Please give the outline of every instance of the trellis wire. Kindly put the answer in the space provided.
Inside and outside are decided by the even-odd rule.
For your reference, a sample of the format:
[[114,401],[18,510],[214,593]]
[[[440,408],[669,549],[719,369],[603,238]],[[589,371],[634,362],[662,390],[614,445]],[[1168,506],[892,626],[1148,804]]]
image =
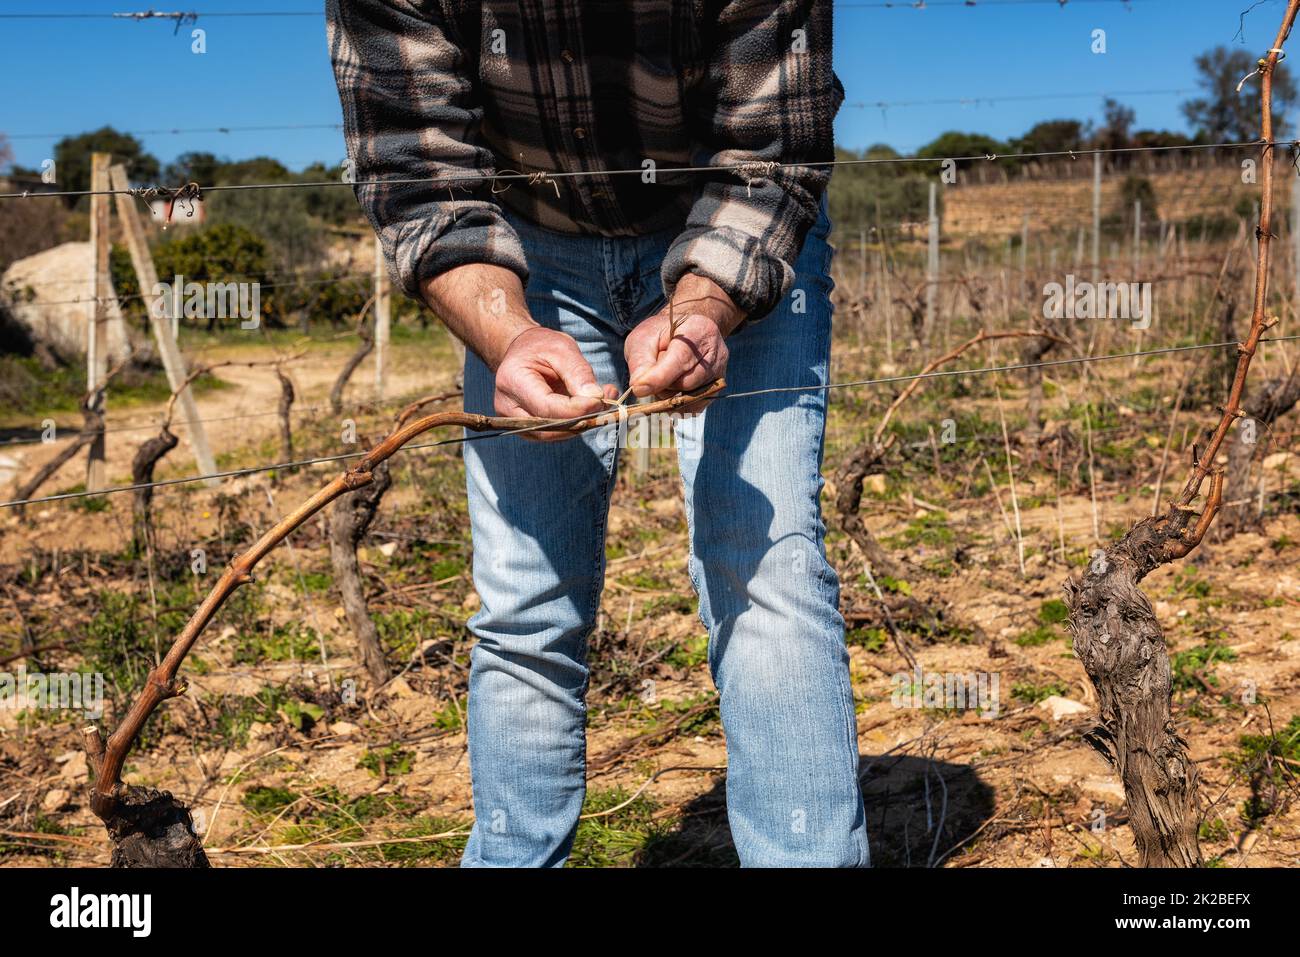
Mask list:
[[[1143,152],[1194,151],[1226,149],[1287,147],[1300,154],[1300,140],[1253,141],[1134,146],[937,157],[876,157],[788,163],[758,160],[724,165],[656,168],[656,173],[667,176],[679,174],[716,174],[723,171],[744,174],[755,180],[778,169],[796,168],[807,169],[876,165],[968,163],[1020,159],[1065,158],[1077,159],[1084,156],[1133,154]],[[200,193],[224,191],[424,184],[441,190],[465,182],[527,181],[535,185],[555,180],[599,176],[644,176],[647,169],[638,166],[634,168],[603,170],[500,172],[492,174],[481,172],[425,177],[398,177],[350,181],[344,180],[234,184],[200,187]],[[122,190],[22,191],[0,194],[4,200],[111,195],[147,196],[171,191],[161,187],[141,187]]]
[[[46,20],[63,19],[90,19],[143,20],[152,19],[196,21],[201,18],[265,18],[305,16],[316,17],[324,16],[322,10],[246,11],[206,12],[194,11],[160,12],[151,10],[141,12],[108,13],[92,12],[64,13],[18,13],[0,14],[0,19]],[[840,2],[836,6],[846,9],[908,9],[920,11],[932,8],[947,8],[960,7],[970,9],[998,6],[1048,5],[1063,8],[1074,5],[1122,4],[1130,9],[1136,4],[1152,3],[1156,0],[875,0],[875,2]]]
[[[1196,91],[1188,88],[1149,90],[1079,91],[1053,93],[976,95],[950,98],[880,101],[845,101],[840,108],[897,109],[925,106],[950,105],[969,105],[978,106],[1003,102],[1048,101],[1055,100],[1158,96],[1188,94]],[[123,135],[138,136],[185,135],[194,134],[227,134],[249,132],[276,132],[331,129],[341,130],[345,127],[341,121],[331,122],[251,125],[229,124],[209,127],[137,129],[119,130]],[[75,132],[5,133],[8,140],[38,139],[63,139],[81,135],[83,131]]]
[[[249,282],[257,282],[258,289],[283,288],[295,288],[304,286],[343,285],[350,281],[373,279],[373,273],[347,273],[337,276],[311,280],[306,279],[281,282],[260,282],[256,280],[242,280],[233,275],[218,279],[204,280],[208,283]],[[163,294],[147,293],[132,293],[132,294],[99,297],[91,296],[60,300],[21,302],[17,304],[29,308],[42,308],[60,305],[73,305],[85,303],[107,304],[112,303],[122,303],[139,299],[152,299],[163,298]],[[20,288],[34,288],[42,284],[23,284]],[[77,280],[85,285],[90,280]]]
[[[938,370],[930,372],[816,385],[773,387],[719,395],[715,401],[787,392],[817,392],[942,377],[989,374],[1029,369],[1239,346],[1236,340],[1095,356],[1085,356],[1038,362],[953,370]],[[0,508],[9,508],[199,482],[211,479],[238,477],[270,471],[343,461],[368,455],[366,450],[194,476],[121,486],[98,490],[62,493],[56,495],[0,502]],[[611,414],[609,409],[603,409],[567,419],[549,421],[537,426],[460,436],[431,442],[403,446],[397,451],[412,451],[554,429]],[[1300,335],[1261,338],[1261,342],[1298,341]]]

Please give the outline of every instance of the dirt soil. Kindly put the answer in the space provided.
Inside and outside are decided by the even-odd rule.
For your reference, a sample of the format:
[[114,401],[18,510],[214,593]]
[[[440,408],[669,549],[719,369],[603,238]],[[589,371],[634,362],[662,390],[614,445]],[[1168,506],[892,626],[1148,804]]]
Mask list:
[[[940,453],[925,443],[925,423],[943,417],[918,401],[902,414],[921,428],[869,485],[861,514],[901,571],[879,580],[892,608],[922,610],[903,624],[904,640],[925,674],[983,674],[999,681],[995,710],[939,704],[900,708],[895,693],[910,669],[887,631],[857,548],[840,530],[833,506],[838,465],[889,400],[889,393],[836,398],[827,451],[828,550],[842,577],[869,833],[875,862],[887,866],[1002,867],[1123,867],[1137,864],[1121,783],[1081,736],[1094,722],[1095,699],[1062,622],[1061,584],[1103,542],[1149,512],[1168,427],[1167,410],[1121,417],[1099,441],[1091,483],[1078,420],[1064,391],[1056,396],[1045,431],[1071,429],[1062,464],[1013,439],[1014,498],[991,391],[960,398],[961,416],[979,416],[994,438]],[[127,765],[127,781],[167,788],[191,805],[215,865],[454,865],[472,817],[463,714],[473,592],[460,460],[453,445],[396,458],[393,486],[361,551],[369,605],[397,678],[374,689],[361,669],[335,587],[321,522],[310,522],[269,558],[242,599],[222,610],[182,671],[190,690],[164,706]],[[591,640],[588,802],[571,863],[589,866],[693,866],[735,863],[725,815],[725,743],[686,570],[686,529],[672,451],[654,450],[646,474],[623,468],[612,509],[601,622]],[[1154,573],[1145,583],[1174,657],[1175,719],[1201,772],[1203,852],[1216,867],[1295,865],[1300,859],[1296,773],[1300,768],[1300,514],[1300,472],[1279,463],[1260,524]],[[103,507],[42,506],[25,520],[0,516],[0,660],[28,646],[27,669],[107,671],[110,729],[148,666],[211,584],[190,570],[196,545],[215,569],[338,469],[331,465],[229,481],[220,489],[181,487],[158,492],[158,549],[152,560],[129,554],[130,497],[115,496]],[[109,840],[87,807],[81,714],[0,708],[0,865],[106,864]],[[231,467],[265,460],[275,449],[277,383],[267,368],[221,370],[234,386],[201,401],[213,442]],[[449,364],[413,350],[397,353],[393,396],[436,392],[452,379]],[[300,408],[321,404],[346,347],[294,365]],[[295,425],[303,451],[336,452],[338,423],[309,411]],[[1139,375],[1116,369],[1113,383],[1167,389],[1168,368],[1152,367]],[[380,435],[400,398],[356,416],[363,435]],[[132,442],[110,442],[110,476],[128,473]],[[170,455],[160,477],[191,470],[184,445]],[[1162,494],[1182,478],[1175,448]]]

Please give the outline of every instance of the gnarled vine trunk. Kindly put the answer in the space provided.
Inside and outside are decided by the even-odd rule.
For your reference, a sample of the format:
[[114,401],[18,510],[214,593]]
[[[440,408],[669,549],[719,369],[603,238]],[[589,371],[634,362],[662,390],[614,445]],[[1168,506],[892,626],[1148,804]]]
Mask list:
[[344,609],[366,671],[375,687],[382,685],[392,676],[380,644],[377,630],[368,610],[356,549],[372,523],[381,499],[392,483],[388,462],[382,462],[373,471],[373,479],[370,484],[339,499],[331,508],[329,541],[332,564]]
[[[1279,320],[1266,314],[1273,199],[1274,142],[1271,106],[1273,78],[1282,49],[1300,8],[1300,0],[1289,0],[1276,40],[1256,68],[1261,81],[1261,199],[1253,305],[1249,333],[1240,344],[1222,414],[1205,448],[1194,450],[1192,471],[1180,495],[1163,514],[1137,522],[1120,541],[1096,553],[1082,577],[1065,582],[1065,594],[1073,645],[1098,695],[1100,724],[1085,736],[1112,764],[1124,785],[1132,830],[1144,867],[1195,867],[1203,863],[1199,845],[1198,777],[1185,740],[1178,734],[1172,719],[1171,666],[1163,636],[1150,602],[1137,586],[1154,569],[1182,558],[1199,545],[1222,506],[1225,475],[1215,461],[1227,435],[1244,415],[1241,405],[1249,369],[1263,333]],[[1208,478],[1209,487],[1200,512],[1193,505]]]
[[1192,513],[1175,510],[1172,521],[1168,515],[1138,523],[1121,541],[1096,554],[1081,579],[1067,582],[1065,588],[1073,646],[1098,694],[1100,723],[1084,737],[1116,771],[1124,786],[1132,829],[1144,867],[1194,867],[1203,864],[1198,842],[1197,772],[1185,741],[1175,728],[1171,713],[1171,667],[1164,638],[1151,604],[1138,583],[1161,562],[1151,558],[1165,554],[1172,542],[1180,543]]

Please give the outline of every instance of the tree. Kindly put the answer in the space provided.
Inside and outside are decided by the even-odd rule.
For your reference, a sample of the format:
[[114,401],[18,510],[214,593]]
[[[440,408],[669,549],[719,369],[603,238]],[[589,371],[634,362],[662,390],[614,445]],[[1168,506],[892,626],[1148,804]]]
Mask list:
[[917,156],[938,158],[955,157],[981,157],[989,155],[1004,154],[1008,151],[1008,144],[985,134],[947,131],[917,151]]
[[1008,144],[986,134],[947,131],[917,151],[917,156],[940,158],[976,157],[977,158],[953,164],[962,171],[977,170],[981,182],[990,170],[999,176],[1006,171],[1001,167],[990,163],[982,158],[991,155],[1005,155],[1009,150]]
[[[335,186],[302,188],[308,213],[332,225],[355,224],[359,226],[366,225],[366,220],[352,190]],[[341,182],[339,167],[318,162],[305,167],[299,175],[304,182]]]
[[[206,211],[209,224],[240,224],[250,228],[265,240],[273,268],[280,273],[295,272],[315,263],[323,252],[320,231],[309,215],[307,189],[278,189],[230,190],[212,192],[205,197]],[[262,156],[234,162],[220,161],[208,172],[209,179],[199,181],[201,186],[220,185],[225,186],[270,183],[289,183],[299,178],[277,160]]]
[[[1057,119],[1037,123],[1021,137],[1013,139],[1009,144],[1011,152],[1023,154],[1062,153],[1084,149],[1089,131],[1081,121],[1066,119]],[[1058,160],[1051,157],[1007,160],[1007,169],[1011,172],[1023,172],[1027,167],[1050,165]]]
[[[159,164],[157,159],[144,151],[142,144],[134,137],[106,126],[98,130],[62,139],[55,145],[54,156],[59,186],[64,191],[81,191],[89,189],[91,184],[91,154],[95,152],[111,153],[115,162],[125,164],[130,181],[137,183],[155,183],[159,176]],[[70,197],[70,205],[75,205],[76,197]]]
[[[168,282],[176,275],[184,276],[184,282],[263,282],[268,271],[269,260],[266,243],[262,237],[248,228],[230,223],[219,223],[208,225],[179,237],[160,242],[153,252],[161,281]],[[261,295],[262,315],[275,316],[274,295]],[[209,315],[208,330],[215,329],[219,321],[218,317]]]
[[[1237,88],[1242,79],[1256,70],[1257,58],[1244,49],[1230,50],[1222,45],[1196,56],[1195,65],[1199,75],[1198,82],[1206,93],[1183,104],[1182,111],[1190,125],[1195,129],[1197,140],[1204,143],[1233,142],[1250,142],[1258,139],[1258,119],[1261,109],[1260,86],[1254,77],[1246,81],[1239,94]],[[1295,101],[1296,87],[1288,69],[1280,64],[1273,78],[1273,106],[1276,114],[1286,115]],[[1275,138],[1283,138],[1289,128],[1280,119],[1275,121]]]
[[[62,205],[53,206],[11,202],[0,204],[0,273],[4,272],[12,262],[56,245],[65,239],[69,215]],[[40,171],[27,169],[13,162],[13,153],[7,137],[0,133],[0,170],[8,166],[10,174],[16,176],[39,177]]]
[[1062,152],[1082,149],[1086,138],[1086,131],[1083,123],[1077,120],[1058,119],[1037,123],[1021,137],[1013,141],[1014,150],[1021,153]]
[[[840,223],[843,229],[872,228],[879,222],[884,228],[896,227],[899,222],[921,222],[928,215],[928,174],[916,164],[875,163],[839,167],[833,175],[829,192],[830,213],[832,221]],[[887,160],[897,158],[899,154],[888,145],[878,144],[860,152],[836,147],[836,158],[840,160]]]
[[1139,130],[1132,135],[1132,146],[1144,148],[1186,146],[1192,143],[1191,138],[1183,134],[1164,130]]
[[231,278],[257,278],[267,271],[267,254],[265,241],[250,229],[232,224],[214,224],[182,236],[159,243],[154,252],[160,275],[179,273],[194,281],[221,281]]
[[[277,189],[237,190],[213,192],[206,197],[208,221],[212,224],[245,224],[266,241],[271,267],[279,274],[295,273],[319,263],[323,249],[322,232],[307,211],[306,189]],[[274,179],[248,181],[270,182]]]
[[1157,199],[1154,187],[1150,180],[1142,176],[1128,175],[1121,185],[1121,210],[1125,222],[1131,223],[1133,207],[1139,201],[1142,205],[1144,216],[1148,221],[1158,219]]
[[202,186],[209,186],[218,182],[218,170],[224,165],[223,161],[210,152],[192,151],[178,155],[164,170],[163,177],[165,184],[172,187],[195,181]]
[[1092,141],[1094,148],[1111,150],[1127,148],[1132,145],[1131,131],[1136,119],[1135,111],[1113,99],[1107,97],[1103,103],[1103,124],[1096,132]]
[[276,182],[284,182],[292,180],[294,176],[283,164],[272,158],[262,156],[234,162],[223,162],[218,165],[214,175],[220,176],[221,185]]

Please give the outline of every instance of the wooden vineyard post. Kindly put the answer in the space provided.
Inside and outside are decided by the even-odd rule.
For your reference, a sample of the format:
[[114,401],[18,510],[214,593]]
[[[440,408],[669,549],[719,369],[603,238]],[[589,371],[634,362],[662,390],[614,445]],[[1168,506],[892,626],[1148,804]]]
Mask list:
[[1091,269],[1093,283],[1101,282],[1101,254],[1100,250],[1101,222],[1102,159],[1101,152],[1094,152],[1092,199]]
[[[108,172],[111,159],[109,153],[92,153],[92,168],[90,222],[90,240],[92,256],[91,288],[93,297],[87,323],[87,391],[90,395],[89,406],[101,420],[105,410],[104,380],[107,373],[107,333],[108,301],[112,294],[109,262],[111,215]],[[106,486],[105,436],[102,430],[89,443],[85,488],[93,492]]]
[[929,205],[925,311],[923,337],[924,343],[928,345],[933,340],[940,275],[940,222],[937,209],[937,184],[932,182],[929,191]]
[[[127,194],[129,183],[125,166],[118,164],[111,168],[110,178],[116,197],[118,210],[145,307],[171,389],[177,393],[182,416],[187,426],[190,442],[200,475],[212,475],[217,469],[192,390],[187,381],[187,370],[174,336],[170,303],[167,297],[153,294],[159,280],[133,196]],[[207,479],[204,483],[210,487],[219,483],[217,479]]]
[[1134,201],[1134,225],[1132,254],[1133,266],[1133,281],[1138,281],[1141,265],[1142,204],[1139,199]]
[[[643,480],[649,471],[650,463],[650,445],[658,425],[654,420],[650,420],[644,432],[640,437],[640,443],[634,450],[632,465],[633,474],[637,480]],[[648,396],[638,400],[638,404],[646,404],[651,400]]]
[[377,234],[375,240],[374,293],[374,309],[375,397],[377,401],[382,401],[385,395],[386,381],[386,367],[391,321],[391,284],[381,244]]
[[1293,314],[1300,315],[1300,175],[1293,180],[1291,200],[1292,211],[1291,220],[1292,259],[1292,272],[1294,287]]

